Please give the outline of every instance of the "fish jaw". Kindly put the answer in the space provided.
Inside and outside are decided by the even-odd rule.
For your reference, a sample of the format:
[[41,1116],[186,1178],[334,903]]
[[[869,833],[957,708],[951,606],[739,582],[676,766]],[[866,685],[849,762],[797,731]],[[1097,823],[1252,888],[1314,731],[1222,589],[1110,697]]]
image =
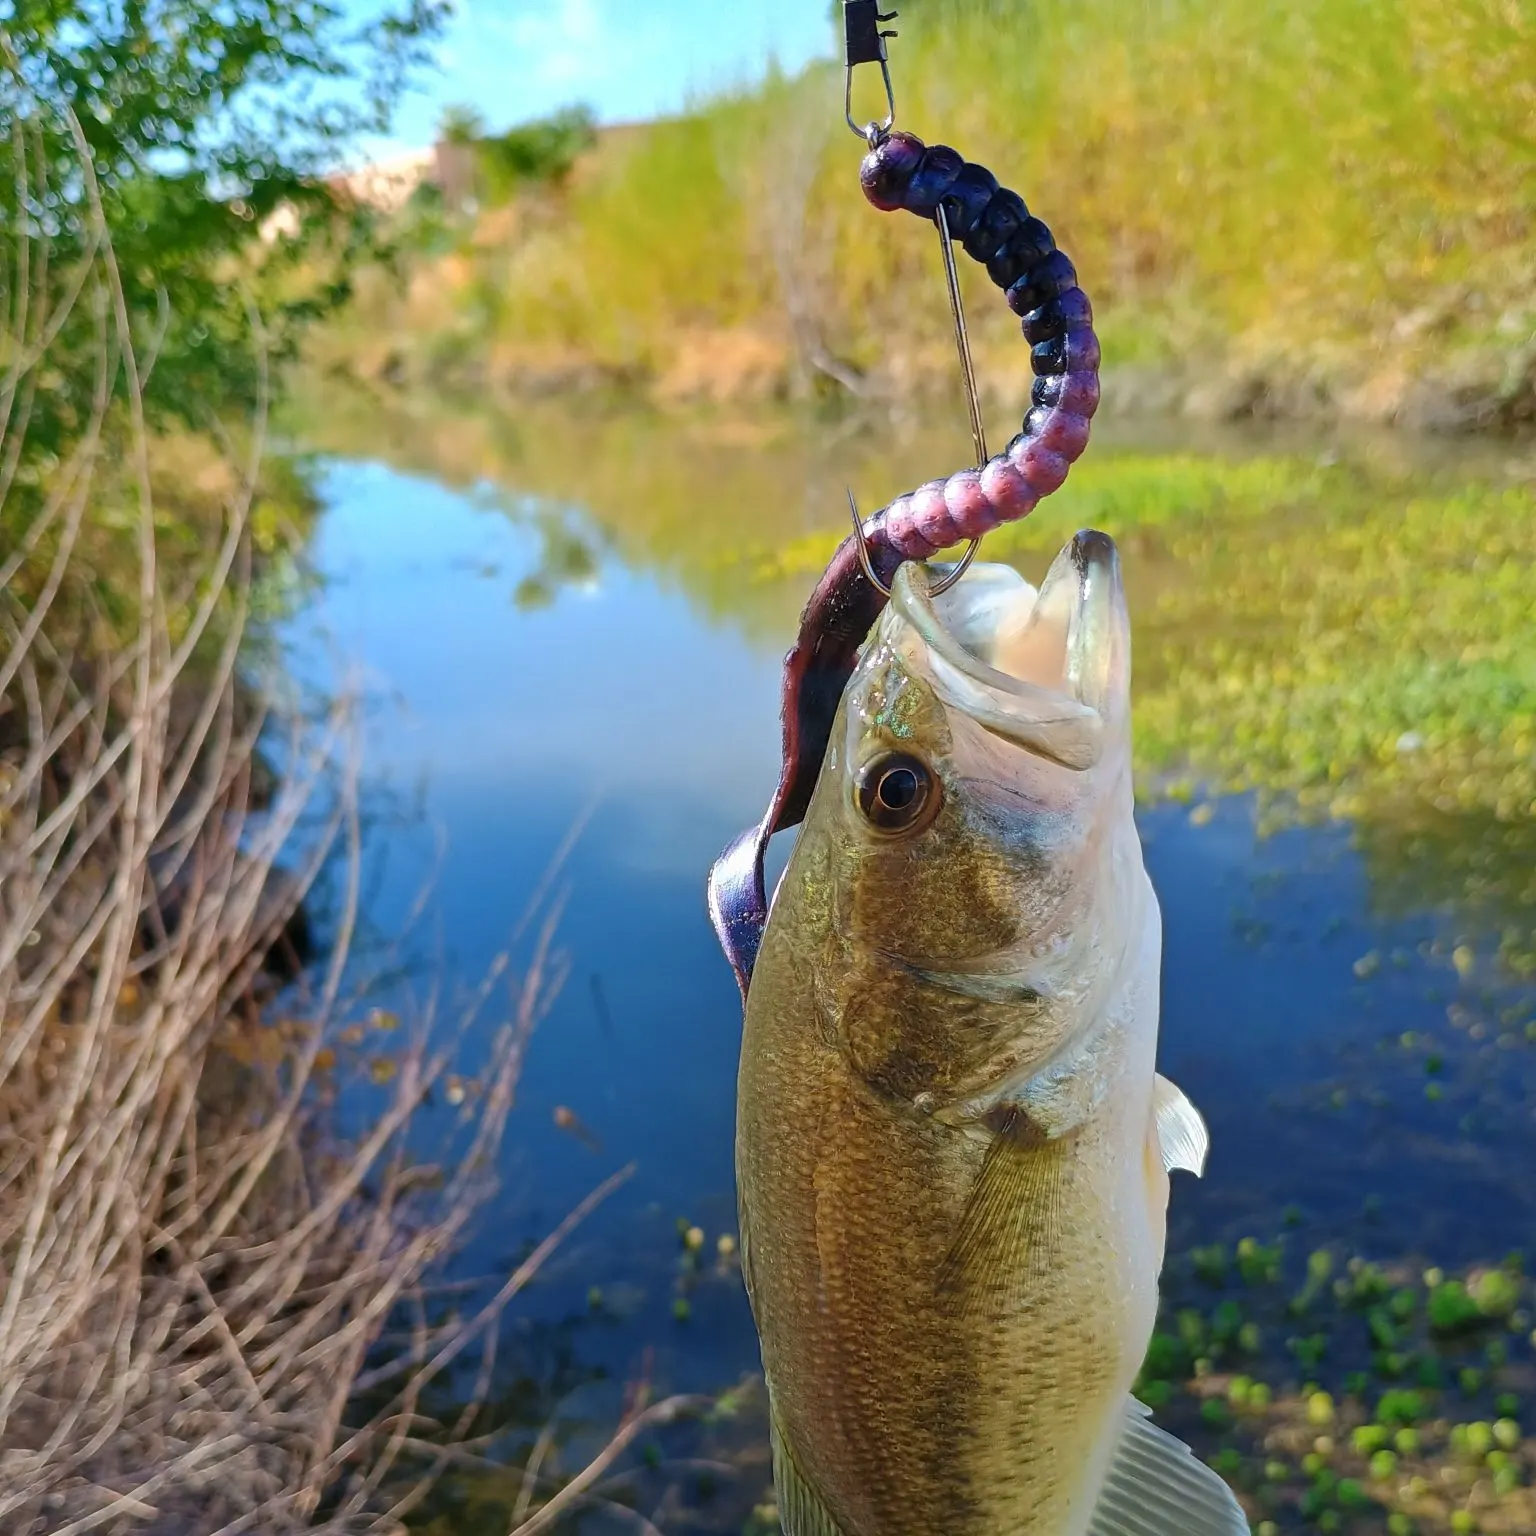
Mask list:
[[1103,533],[1084,529],[1057,555],[1038,591],[1008,566],[975,567],[955,588],[932,596],[926,569],[910,563],[899,569],[883,630],[894,635],[908,628],[924,646],[937,689],[948,704],[1004,738],[1071,769],[1088,770],[1129,745],[1130,630],[1118,555],[1112,540]]

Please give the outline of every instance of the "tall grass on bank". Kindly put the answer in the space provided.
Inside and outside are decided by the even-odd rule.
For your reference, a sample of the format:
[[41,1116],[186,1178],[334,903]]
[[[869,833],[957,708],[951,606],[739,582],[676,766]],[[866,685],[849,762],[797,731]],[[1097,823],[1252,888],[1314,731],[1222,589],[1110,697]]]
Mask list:
[[[473,1315],[433,1322],[432,1271],[488,1193],[527,1038],[562,978],[551,913],[531,929],[531,955],[472,1083],[451,1076],[460,1036],[508,980],[504,958],[459,1020],[423,1018],[389,1057],[356,1052],[357,972],[348,959],[359,903],[359,817],[351,712],[342,700],[313,722],[285,717],[246,640],[265,580],[253,528],[263,422],[223,436],[251,446],[181,498],[205,519],[188,527],[157,498],[151,411],[156,325],[128,308],[86,155],[71,189],[95,208],[95,235],[71,280],[47,288],[48,220],[14,229],[5,257],[0,392],[0,806],[0,1528],[9,1533],[395,1532],[474,1420],[433,1427],[419,1407],[426,1387],[483,1351],[487,1375],[500,1312],[532,1278],[552,1238]],[[49,347],[75,304],[91,318],[98,343],[93,391],[74,414],[65,452],[24,488],[15,483],[34,400],[57,385]],[[448,1161],[429,1167],[407,1134],[431,1093],[464,1106]],[[340,874],[326,955],[311,964],[298,918],[321,868]],[[342,1126],[336,1099],[361,1079],[377,1085],[363,1124]],[[24,121],[7,174],[32,175]],[[28,205],[44,209],[54,188],[31,184]],[[361,1422],[352,1410],[360,1384],[370,1389]]]
[[[1357,414],[1390,417],[1414,405],[1421,415],[1474,409],[1511,420],[1533,407],[1536,245],[1536,14],[1518,0],[1309,0],[1296,4],[1195,0],[911,0],[892,51],[902,125],[955,144],[1024,192],[1072,254],[1099,311],[1109,365],[1224,365],[1288,387],[1295,403],[1339,396]],[[512,382],[579,363],[683,392],[782,386],[787,374],[864,378],[898,391],[931,379],[949,387],[953,369],[933,242],[912,220],[875,215],[857,192],[858,146],[842,125],[841,70],[823,64],[611,138],[559,199],[530,200],[514,217],[489,220],[450,259],[417,271],[404,303],[381,280],[365,288],[352,322],[356,342],[395,330],[394,362],[422,373],[479,371]],[[1016,329],[977,273],[968,271],[986,378],[1013,400],[1023,356]]]

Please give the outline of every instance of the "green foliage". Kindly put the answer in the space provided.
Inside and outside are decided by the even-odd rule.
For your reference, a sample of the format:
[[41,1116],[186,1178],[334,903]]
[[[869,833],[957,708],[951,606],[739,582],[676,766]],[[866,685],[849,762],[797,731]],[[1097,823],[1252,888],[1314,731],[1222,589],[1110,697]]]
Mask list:
[[[1026,6],[992,0],[920,0],[904,9],[891,59],[902,126],[958,146],[1020,189],[1069,249],[1099,312],[1107,361],[1150,363],[1225,349],[1241,367],[1289,364],[1295,377],[1377,378],[1389,395],[1403,376],[1444,367],[1456,348],[1484,349],[1509,369],[1489,365],[1489,392],[1528,389],[1521,347],[1536,322],[1528,276],[1536,243],[1536,158],[1529,149],[1536,109],[1536,11],[1504,0],[1308,0],[1290,4],[1045,0]],[[617,371],[668,366],[690,325],[814,334],[832,352],[868,369],[888,363],[902,379],[948,367],[945,309],[935,290],[931,243],[912,219],[874,215],[856,189],[857,147],[842,125],[841,69],[818,63],[801,75],[717,99],[687,118],[619,134],[572,191],[564,220],[517,260],[495,339],[502,346],[564,346]],[[976,272],[966,272],[984,375],[1012,379],[1019,359],[1017,334]],[[878,71],[859,72],[855,115],[884,110]],[[752,283],[723,292],[725,273],[751,273]],[[484,255],[500,271],[505,252]]]
[[[202,428],[229,414],[249,414],[263,390],[263,365],[287,355],[301,326],[346,296],[345,263],[328,265],[303,279],[298,242],[279,242],[257,263],[261,223],[285,203],[316,225],[332,226],[344,256],[362,244],[361,221],[341,221],[322,176],[352,134],[384,125],[389,105],[444,11],[439,0],[401,0],[369,17],[363,37],[354,13],[321,0],[237,0],[212,8],[194,0],[21,0],[10,8],[0,52],[0,226],[9,240],[0,264],[0,306],[6,312],[2,360],[11,370],[0,427],[17,462],[5,515],[25,517],[43,481],[89,427],[99,394],[121,403],[153,372],[143,403],[151,426],[183,423]],[[137,363],[109,338],[114,314],[125,322]]]
[[464,104],[451,104],[442,112],[437,135],[443,142],[458,146],[473,146],[485,135],[485,122],[482,114],[472,106]]
[[481,136],[476,145],[476,166],[481,198],[488,206],[500,205],[528,186],[563,184],[578,158],[596,143],[595,119],[589,108],[578,106],[496,136]]

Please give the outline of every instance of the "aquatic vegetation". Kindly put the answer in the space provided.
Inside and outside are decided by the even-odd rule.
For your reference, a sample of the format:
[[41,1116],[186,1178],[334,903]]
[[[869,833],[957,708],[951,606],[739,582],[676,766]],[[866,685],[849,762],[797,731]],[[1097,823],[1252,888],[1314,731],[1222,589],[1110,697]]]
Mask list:
[[1282,1250],[1278,1244],[1266,1246],[1249,1236],[1239,1240],[1236,1250],[1237,1267],[1244,1282],[1250,1285],[1279,1280]]
[[[1433,1270],[1423,1277],[1356,1258],[1345,1261],[1338,1284],[1327,1279],[1339,1266],[1332,1250],[1318,1250],[1304,1260],[1279,1239],[1284,1273],[1227,1281],[1239,1290],[1231,1303],[1249,1320],[1279,1320],[1291,1310],[1285,1299],[1295,1271],[1304,1268],[1319,1333],[1307,1340],[1292,1339],[1291,1364],[1275,1351],[1244,1362],[1240,1371],[1209,1347],[1217,1332],[1186,1304],[1201,1278],[1193,1255],[1172,1263],[1165,1277],[1163,1319],[1143,1366],[1136,1391],[1174,1425],[1193,1414],[1206,1431],[1200,1449],[1246,1498],[1256,1531],[1318,1530],[1411,1532],[1423,1536],[1457,1530],[1524,1531],[1536,1515],[1531,1486],[1536,1474],[1515,1394],[1498,1391],[1482,1371],[1462,1399],[1441,1381],[1415,1386],[1384,1385],[1373,1336],[1383,1314],[1391,1317],[1405,1347],[1452,1369],[1479,1348],[1473,1339],[1445,1340],[1435,1331],[1435,1297],[1449,1287],[1464,1296],[1487,1274],[1500,1274],[1496,1302],[1531,1303],[1530,1285],[1507,1265],[1449,1278]],[[1479,1312],[1484,1324],[1505,1330],[1501,1339],[1511,1368],[1527,1380],[1536,1366],[1536,1342]],[[1390,1287],[1385,1307],[1368,1303],[1385,1282]]]
[[[1298,817],[1347,819],[1370,872],[1381,911],[1452,903],[1467,926],[1443,956],[1449,973],[1474,984],[1483,966],[1536,975],[1536,654],[1528,646],[1528,588],[1536,573],[1536,488],[1485,467],[1461,475],[1428,459],[1231,449],[1203,454],[1102,444],[1028,521],[990,536],[986,550],[1038,577],[1042,559],[1078,526],[1102,526],[1122,546],[1135,619],[1138,787],[1146,800],[1194,800],[1197,789],[1255,791],[1266,829]],[[960,428],[833,433],[790,417],[676,416],[604,408],[527,410],[510,419],[475,406],[413,396],[364,398],[328,385],[309,417],[322,447],[373,453],[466,487],[489,481],[506,487],[506,515],[568,534],[575,505],[598,552],[684,588],[699,605],[762,645],[781,649],[809,586],[842,536],[843,486],[853,483],[870,506],[953,465],[965,450]],[[1402,964],[1361,957],[1361,982],[1374,983]],[[548,585],[568,579],[554,556]]]
[[[1142,792],[1149,798],[1185,793],[1189,774],[1218,790],[1257,792],[1273,814],[1348,818],[1383,890],[1476,898],[1471,910],[1504,926],[1500,955],[1514,969],[1530,966],[1536,889],[1536,659],[1528,640],[1529,591],[1536,568],[1536,493],[1524,485],[1476,484],[1445,490],[1313,462],[1260,459],[1232,467],[1219,459],[1107,454],[1088,458],[1034,520],[993,534],[988,551],[1028,561],[1064,526],[1099,525],[1155,563],[1151,600],[1137,603],[1137,758]],[[774,574],[816,565],[831,548],[828,535],[809,535],[777,552]],[[1469,974],[1472,951],[1461,945],[1451,958],[1459,976]]]
[[[1375,483],[1347,469],[1262,459],[1231,467],[1222,460],[1108,454],[1086,460],[1035,519],[992,535],[988,551],[1030,557],[1063,528],[1098,525],[1122,541],[1156,529],[1158,560],[1176,563],[1149,608],[1138,604],[1138,747],[1144,768],[1164,774],[1185,763],[1229,789],[1264,789],[1333,815],[1353,815],[1368,798],[1417,796],[1444,816],[1484,809],[1500,824],[1528,820],[1536,800],[1536,664],[1526,644],[1525,615],[1536,551],[1536,495],[1523,486],[1475,485],[1436,495],[1390,479]],[[775,573],[820,567],[830,543],[824,534],[779,548]]]
[[1431,1327],[1438,1333],[1453,1334],[1479,1325],[1485,1321],[1485,1315],[1469,1294],[1465,1285],[1458,1281],[1444,1281],[1431,1291],[1428,1301],[1428,1315]]
[[1244,617],[1215,640],[1199,631],[1212,599],[1175,589],[1151,617],[1156,673],[1139,701],[1143,748],[1152,763],[1186,757],[1233,787],[1266,789],[1291,796],[1303,807],[1351,817],[1384,798],[1415,798],[1445,817],[1481,811],[1503,826],[1529,820],[1536,793],[1536,671],[1517,618],[1535,558],[1536,499],[1520,488],[1474,488],[1446,498],[1416,497],[1400,507],[1365,508],[1349,494],[1329,496],[1313,514],[1265,526],[1263,542],[1196,522],[1169,531],[1168,552],[1193,560],[1200,540],[1224,543],[1240,587],[1222,594]]
[[[1071,478],[1026,520],[988,536],[987,550],[1032,557],[1081,526],[1099,528],[1135,548],[1145,541],[1133,538],[1148,531],[1187,528],[1197,536],[1207,530],[1212,520],[1258,518],[1285,523],[1360,483],[1350,472],[1276,455],[1231,459],[1182,452],[1146,453],[1096,449],[1075,466]],[[752,569],[760,577],[811,573],[826,564],[828,535],[819,529],[796,540],[763,542]]]

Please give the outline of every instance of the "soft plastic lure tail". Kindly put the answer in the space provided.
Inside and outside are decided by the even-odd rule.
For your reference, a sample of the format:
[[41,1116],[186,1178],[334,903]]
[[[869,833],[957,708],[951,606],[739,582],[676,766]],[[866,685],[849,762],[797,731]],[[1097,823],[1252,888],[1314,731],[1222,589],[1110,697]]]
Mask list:
[[1000,187],[992,173],[944,145],[927,146],[912,134],[872,129],[860,176],[865,195],[879,210],[905,210],[932,221],[942,206],[950,237],[987,270],[1021,320],[1036,378],[1021,432],[985,465],[928,482],[869,517],[861,529],[874,582],[862,568],[858,541],[851,534],[837,550],[802,613],[798,638],[785,660],[782,700],[782,752],[780,780],[762,822],[740,834],[714,865],[707,890],[712,921],[745,999],[767,917],[763,864],[769,839],[802,820],[823,761],[837,707],[861,646],[887,601],[886,591],[900,565],[1026,516],[1066,479],[1070,466],[1084,451],[1098,402],[1100,351],[1089,302],[1071,262],[1018,194]]

